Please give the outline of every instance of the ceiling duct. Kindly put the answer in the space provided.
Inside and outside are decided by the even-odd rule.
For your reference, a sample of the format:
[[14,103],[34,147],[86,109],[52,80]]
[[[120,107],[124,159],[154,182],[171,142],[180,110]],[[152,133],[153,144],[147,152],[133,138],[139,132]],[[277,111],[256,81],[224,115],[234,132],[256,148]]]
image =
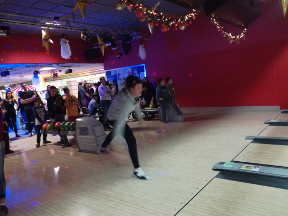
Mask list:
[[183,7],[189,9],[198,9],[207,1],[205,0],[164,0],[166,1],[177,5],[181,7]]
[[256,3],[256,1],[252,0],[207,0],[204,4],[203,6],[206,14],[209,15],[213,14],[221,21],[232,25],[237,27],[246,28],[253,22],[258,18],[260,17],[260,12]]

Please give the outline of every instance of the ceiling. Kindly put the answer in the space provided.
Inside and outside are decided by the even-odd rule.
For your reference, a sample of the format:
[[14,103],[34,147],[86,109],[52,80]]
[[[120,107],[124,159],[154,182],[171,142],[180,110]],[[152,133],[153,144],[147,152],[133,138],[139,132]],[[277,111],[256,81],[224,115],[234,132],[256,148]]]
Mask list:
[[10,75],[6,77],[1,77],[0,80],[0,86],[9,85],[22,82],[31,81],[33,77],[33,72],[36,70],[40,71],[40,76],[44,77],[45,78],[50,77],[51,73],[51,69],[43,70],[40,69],[47,68],[56,68],[53,70],[57,71],[58,75],[63,75],[67,69],[72,69],[73,73],[80,72],[88,71],[92,71],[96,73],[101,72],[103,72],[104,68],[103,64],[101,63],[95,64],[94,62],[93,64],[89,63],[65,63],[63,64],[4,64],[0,65],[0,71],[7,70],[10,72]]
[[[85,19],[83,19],[79,10],[72,12],[76,3],[76,0],[0,0],[0,23],[9,23],[11,33],[33,34],[34,33],[39,32],[39,25],[54,21],[54,17],[60,17],[60,25],[56,28],[63,28],[59,30],[57,30],[54,25],[55,31],[63,33],[63,29],[68,29],[68,28],[77,32],[81,29],[85,29],[98,32],[117,32],[122,33],[136,30],[139,28],[146,26],[146,24],[139,22],[139,18],[137,18],[134,12],[129,12],[126,8],[121,11],[116,11],[117,0],[88,0],[91,4],[86,7]],[[182,14],[180,13],[185,13],[189,10],[163,0],[160,0],[160,5],[157,9],[165,12]],[[145,5],[153,7],[158,1],[152,0],[144,0]]]

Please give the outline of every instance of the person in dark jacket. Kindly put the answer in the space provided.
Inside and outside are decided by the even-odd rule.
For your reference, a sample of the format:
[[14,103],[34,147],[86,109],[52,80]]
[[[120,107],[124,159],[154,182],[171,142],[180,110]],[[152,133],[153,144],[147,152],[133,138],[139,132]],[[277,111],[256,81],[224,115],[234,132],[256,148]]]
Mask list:
[[57,89],[55,86],[51,86],[50,89],[51,96],[49,98],[47,102],[47,104],[49,115],[53,121],[54,122],[64,122],[65,120],[65,113],[66,115],[65,108],[65,101],[60,94],[57,93]]
[[3,137],[4,128],[3,115],[1,109],[0,110],[0,215],[7,215],[8,213],[8,209],[5,202],[6,192],[6,182],[4,172],[4,166],[5,148],[5,143]]
[[[18,94],[18,98],[19,96],[18,101],[19,106],[18,109],[19,113],[20,111],[21,119],[21,123],[23,126],[25,123],[27,128],[27,123],[25,122],[27,122],[25,113],[25,109],[24,104],[21,103],[20,94],[21,96],[22,91],[19,91]],[[23,127],[24,129],[24,126]]]
[[5,154],[13,154],[14,152],[14,151],[10,149],[10,143],[9,130],[9,126],[7,122],[5,121],[5,117],[3,120],[4,124],[3,122],[4,128],[4,132],[2,133],[4,142],[5,142]]
[[[21,137],[18,133],[16,121],[16,114],[15,105],[17,105],[17,110],[19,107],[18,102],[15,100],[13,96],[11,91],[7,91],[6,94],[6,98],[0,103],[0,107],[1,107],[3,103],[4,106],[6,111],[5,116],[5,120],[9,125],[11,129],[15,128],[14,129],[16,137]],[[12,121],[12,125],[11,124]],[[11,126],[13,125],[13,127]]]
[[[52,86],[51,85],[50,90],[51,95],[47,102],[48,112],[50,117],[53,121],[53,123],[60,122],[65,122],[65,116],[66,112],[65,105],[65,101],[60,94],[57,93],[57,89],[55,86]],[[62,135],[60,135],[62,143],[66,141],[67,137]]]
[[175,101],[176,100],[175,95],[175,91],[173,86],[172,85],[172,81],[173,83],[172,77],[167,77],[166,80],[166,84],[167,82],[166,86],[168,89],[169,94],[171,95],[173,101],[174,100]]
[[155,97],[153,92],[148,90],[148,86],[147,83],[143,83],[142,89],[143,87],[143,89],[141,97],[139,99],[140,106],[143,110],[146,107],[150,107],[151,105],[154,106],[154,101]]
[[181,111],[169,93],[168,89],[165,85],[165,82],[163,78],[160,78],[158,81],[159,85],[157,88],[156,92],[156,96],[157,102],[160,106],[161,111],[163,119],[163,123],[167,124],[167,112],[169,108],[169,104],[172,108],[174,108],[178,115],[183,115]]
[[[45,124],[47,120],[47,113],[44,106],[40,103],[42,102],[40,98],[38,97],[36,97],[34,101],[35,105],[33,109],[33,113],[35,118],[35,124],[37,135],[37,142],[36,147],[38,148],[40,147],[41,131],[43,124]],[[47,144],[52,142],[48,141],[47,140],[47,134],[44,133],[43,136],[43,144]]]
[[34,100],[36,96],[34,91],[32,91],[28,90],[27,85],[24,83],[22,83],[21,86],[23,90],[20,96],[21,105],[22,103],[24,106],[25,114],[27,121],[27,127],[29,135],[27,136],[31,137],[33,135],[32,133],[34,122],[34,117],[32,109],[34,106]]

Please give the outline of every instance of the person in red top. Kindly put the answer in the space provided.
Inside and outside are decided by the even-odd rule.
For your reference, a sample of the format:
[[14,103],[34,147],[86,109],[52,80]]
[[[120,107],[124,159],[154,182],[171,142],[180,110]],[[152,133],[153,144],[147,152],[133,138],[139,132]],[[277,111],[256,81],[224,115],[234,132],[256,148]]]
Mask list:
[[4,128],[3,115],[1,109],[0,110],[0,215],[7,215],[8,213],[8,209],[5,203],[6,191],[6,182],[4,174],[4,165],[5,147],[5,143],[3,137]]

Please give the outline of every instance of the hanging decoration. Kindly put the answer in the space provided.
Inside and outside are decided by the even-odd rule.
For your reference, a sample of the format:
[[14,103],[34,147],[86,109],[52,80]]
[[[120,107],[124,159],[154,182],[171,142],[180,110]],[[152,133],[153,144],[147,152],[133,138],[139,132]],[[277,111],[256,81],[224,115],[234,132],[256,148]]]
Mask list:
[[6,86],[5,91],[8,92],[6,91],[11,91],[11,87],[10,86]]
[[288,2],[287,0],[282,0],[282,6],[284,18],[285,18],[287,10]]
[[154,23],[149,23],[148,24],[147,23],[149,30],[152,35],[153,35],[154,31]]
[[64,34],[62,34],[60,42],[61,48],[61,57],[65,59],[70,59],[71,55],[72,55],[69,43],[68,37]]
[[145,60],[146,58],[146,53],[145,49],[144,44],[145,43],[141,42],[139,48],[139,55],[142,60]]
[[33,72],[33,77],[32,82],[33,86],[36,86],[34,87],[39,88],[40,86],[40,82],[39,75],[37,75],[41,73],[40,72],[36,70]]
[[79,9],[80,9],[81,14],[83,19],[85,18],[85,10],[86,6],[91,5],[91,3],[90,3],[85,0],[77,0],[77,2],[73,10],[73,12],[74,12]]
[[[22,89],[21,85],[18,85],[11,90],[13,94],[19,95],[17,94],[19,93],[17,92],[22,91]],[[35,90],[35,87],[28,85],[26,85],[27,89],[30,90]]]
[[223,37],[227,38],[231,45],[231,43],[235,42],[239,44],[241,40],[245,40],[245,37],[247,33],[247,29],[245,27],[243,30],[240,34],[236,35],[236,36],[229,32],[225,30],[225,28],[219,23],[217,18],[212,14],[210,19],[213,24],[215,25],[217,30],[220,31]]
[[81,39],[85,41],[87,40],[87,37],[85,33],[81,31]]
[[97,34],[98,46],[101,50],[102,51],[102,55],[104,56],[105,48],[106,48],[106,44],[102,41],[98,35]]
[[150,9],[146,6],[142,4],[137,3],[136,1],[130,0],[120,0],[117,5],[116,8],[118,10],[122,10],[127,6],[128,10],[130,11],[134,10],[136,14],[136,15],[140,20],[141,22],[145,22],[147,19],[147,24],[152,35],[154,26],[158,26],[160,23],[161,27],[161,30],[164,32],[168,31],[171,29],[177,30],[179,28],[183,30],[184,30],[186,26],[188,26],[192,24],[193,20],[195,20],[199,12],[194,9],[187,14],[185,15],[177,15],[165,14],[156,10],[160,3],[158,2],[154,7]]
[[49,28],[46,30],[42,30],[42,39],[43,47],[44,45],[48,53],[50,53],[50,44],[54,42],[50,39],[50,30]]

